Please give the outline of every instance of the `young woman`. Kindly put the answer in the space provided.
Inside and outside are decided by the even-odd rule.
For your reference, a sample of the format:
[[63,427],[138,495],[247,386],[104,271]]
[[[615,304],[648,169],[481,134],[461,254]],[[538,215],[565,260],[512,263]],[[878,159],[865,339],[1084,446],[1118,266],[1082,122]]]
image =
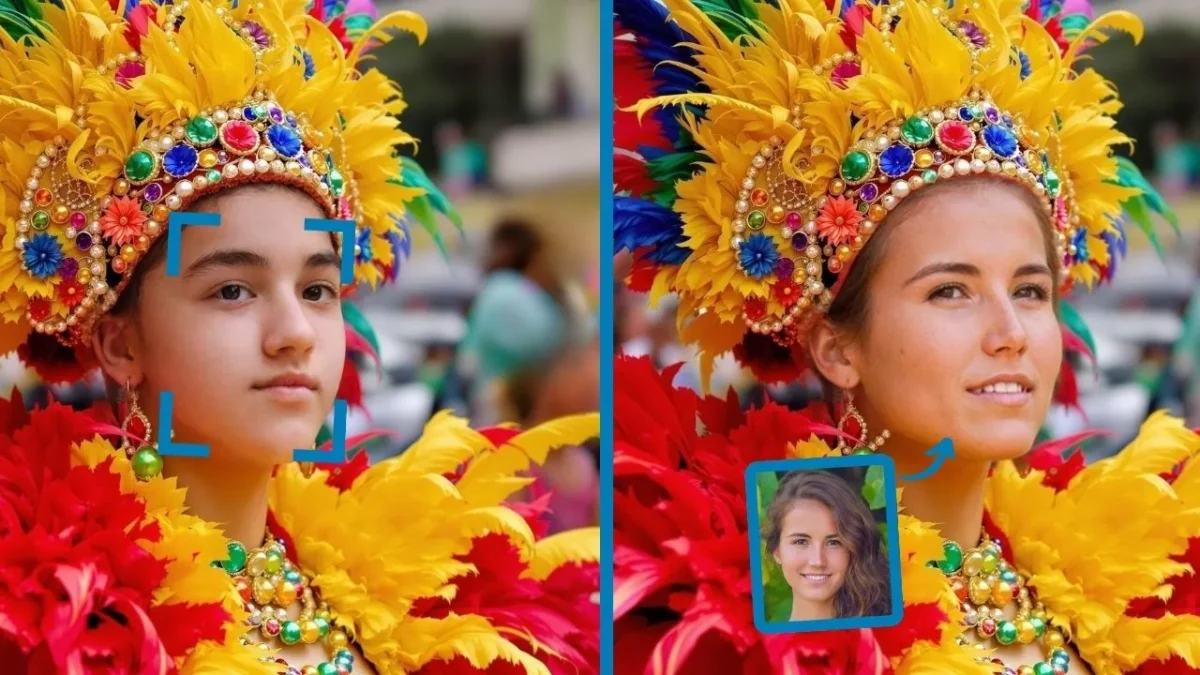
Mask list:
[[[411,139],[398,127],[399,91],[378,72],[356,69],[365,45],[380,43],[392,28],[425,35],[422,20],[406,12],[386,17],[368,31],[371,17],[321,3],[310,10],[291,1],[188,0],[174,5],[68,2],[5,9],[0,37],[0,175],[4,230],[0,282],[4,344],[50,380],[69,380],[97,366],[110,382],[117,415],[75,412],[56,404],[27,414],[18,396],[0,407],[0,664],[19,673],[205,673],[594,672],[598,655],[594,528],[542,539],[544,504],[504,504],[527,480],[516,475],[559,443],[577,443],[597,433],[594,415],[561,420],[525,435],[508,428],[477,431],[444,414],[404,456],[369,468],[361,452],[351,462],[303,467],[292,461],[294,451],[330,446],[321,428],[338,398],[354,403],[358,385],[346,349],[370,350],[371,332],[344,298],[356,285],[371,287],[394,277],[411,218],[428,216],[442,200],[417,167],[395,153]],[[352,221],[354,280],[343,284],[341,235],[308,227],[314,219]],[[216,226],[190,225],[168,236],[173,215],[218,216]],[[203,444],[204,457],[166,453],[167,444]],[[169,400],[169,433],[159,426],[161,402]]]
[[[616,243],[636,256],[629,283],[643,291],[678,294],[682,340],[700,347],[702,371],[730,350],[764,382],[787,381],[812,368],[827,386],[832,411],[787,412],[774,405],[744,414],[734,404],[695,397],[634,362],[620,363],[615,375],[617,663],[656,663],[665,672],[728,672],[734,668],[843,673],[1200,673],[1197,565],[1199,561],[1200,438],[1177,420],[1155,414],[1121,455],[1084,469],[1080,454],[1063,461],[1061,444],[1029,454],[1055,394],[1069,403],[1075,387],[1062,351],[1087,344],[1086,330],[1061,295],[1112,277],[1131,222],[1149,228],[1149,212],[1166,208],[1133,166],[1112,151],[1128,139],[1113,128],[1116,93],[1096,72],[1079,68],[1082,47],[1103,40],[1105,27],[1141,34],[1137,19],[1123,12],[1097,19],[1062,12],[1060,4],[980,0],[710,2],[618,0]],[[746,547],[741,471],[752,460],[836,452],[887,452],[903,478],[929,467],[928,448],[950,437],[956,455],[923,481],[902,481],[901,551],[904,615],[895,628],[764,637],[753,631],[747,578],[732,571]],[[1022,476],[1010,460],[1021,457],[1034,469]]]
[[889,615],[889,572],[880,536],[866,503],[844,479],[826,471],[795,471],[785,476],[767,509],[764,542],[792,591],[791,621]]

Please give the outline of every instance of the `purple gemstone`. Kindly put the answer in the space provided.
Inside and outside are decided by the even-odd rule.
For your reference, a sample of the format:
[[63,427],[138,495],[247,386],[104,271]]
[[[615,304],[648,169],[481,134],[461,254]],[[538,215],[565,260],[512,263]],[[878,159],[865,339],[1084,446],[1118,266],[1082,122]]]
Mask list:
[[218,162],[223,164],[228,162],[229,157],[226,151],[222,150],[218,152]]
[[64,279],[74,279],[78,273],[79,267],[77,260],[70,257],[65,257],[60,264],[58,271]]
[[1018,166],[1027,168],[1027,162],[1023,154],[1018,154],[1014,159],[1014,160]]
[[311,167],[311,163],[307,155],[308,154],[301,154],[298,159],[300,164],[305,167]]
[[985,111],[985,116],[990,123],[994,124],[1000,121],[1000,117],[999,113],[994,107],[988,107]]
[[1013,122],[1011,115],[1006,114],[1001,118],[1006,126],[1012,126]]
[[859,191],[859,198],[867,202],[872,202],[879,196],[879,189],[877,185],[873,183],[866,183]]
[[801,232],[793,235],[791,242],[794,249],[800,251],[804,250],[808,246],[809,240],[808,236],[805,233]]
[[795,264],[793,260],[782,256],[777,262],[775,269],[776,275],[781,279],[786,279],[791,277],[795,269]]
[[91,248],[93,241],[92,235],[88,232],[81,232],[76,235],[75,242],[79,249],[85,251]]
[[286,120],[288,125],[292,127],[296,126],[298,122],[294,115],[288,114]]
[[276,106],[272,105],[268,110],[269,118],[276,124],[281,124],[284,120],[284,115],[282,110]]
[[934,152],[934,163],[940,164],[945,161],[945,156],[943,152],[939,150]]
[[157,183],[152,183],[147,185],[143,192],[143,198],[150,202],[156,202],[163,196],[163,189],[161,184]]

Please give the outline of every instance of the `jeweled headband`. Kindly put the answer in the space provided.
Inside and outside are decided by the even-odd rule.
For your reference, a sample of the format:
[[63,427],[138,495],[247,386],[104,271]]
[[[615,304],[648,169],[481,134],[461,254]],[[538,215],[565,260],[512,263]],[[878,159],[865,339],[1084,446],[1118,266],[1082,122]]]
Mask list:
[[[0,51],[0,166],[5,233],[0,254],[0,350],[8,351],[25,341],[28,330],[54,336],[67,347],[81,344],[97,318],[113,305],[144,254],[167,229],[168,217],[204,196],[248,182],[289,184],[311,196],[330,218],[356,221],[355,282],[373,286],[394,276],[398,259],[407,249],[409,207],[427,197],[429,182],[414,164],[397,156],[397,149],[412,142],[395,118],[404,105],[395,86],[377,71],[358,72],[357,61],[366,46],[388,38],[382,29],[399,28],[424,36],[424,24],[414,14],[401,12],[382,19],[376,28],[353,35],[315,20],[319,11],[290,0],[264,0],[251,3],[188,0],[173,6],[134,2],[119,14],[105,3],[31,4],[36,15],[7,23]],[[431,226],[427,203],[422,226]]]
[[[1130,162],[1117,158],[1112,150],[1129,139],[1114,129],[1112,117],[1119,106],[1114,89],[1093,71],[1073,68],[1083,46],[1104,40],[1104,27],[1141,34],[1135,17],[1119,11],[1096,20],[1060,13],[1061,5],[993,0],[902,0],[894,2],[797,0],[741,3],[741,11],[697,7],[687,0],[618,0],[615,57],[617,91],[615,232],[617,248],[633,251],[635,261],[630,283],[641,290],[679,295],[681,339],[699,346],[705,373],[716,356],[731,350],[751,366],[775,345],[790,350],[802,345],[805,328],[828,308],[858,253],[902,199],[937,182],[978,174],[1014,181],[1033,192],[1055,229],[1065,285],[1092,285],[1111,276],[1131,216],[1168,210]],[[757,371],[768,380],[795,377],[796,368]]]

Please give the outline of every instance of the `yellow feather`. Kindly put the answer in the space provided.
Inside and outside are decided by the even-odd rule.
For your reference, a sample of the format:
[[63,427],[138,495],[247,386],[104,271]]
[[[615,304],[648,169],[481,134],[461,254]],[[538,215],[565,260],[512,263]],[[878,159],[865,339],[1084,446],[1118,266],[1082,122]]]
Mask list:
[[399,30],[413,34],[417,39],[419,44],[423,44],[427,36],[427,24],[421,16],[411,11],[399,11],[388,14],[379,20],[355,42],[349,56],[349,64],[352,68],[357,65],[365,45],[373,41],[384,44],[391,39],[387,32],[391,30]]
[[1073,39],[1066,52],[1064,59],[1066,67],[1071,67],[1084,44],[1090,41],[1102,43],[1108,39],[1104,31],[1109,29],[1122,31],[1130,35],[1136,44],[1140,44],[1144,35],[1144,28],[1140,19],[1130,12],[1123,10],[1115,10],[1106,13],[1096,19],[1078,35]]
[[599,559],[600,536],[600,528],[592,527],[557,533],[537,542],[534,548],[534,556],[527,571],[523,576],[543,581],[556,569],[568,563],[594,562]]

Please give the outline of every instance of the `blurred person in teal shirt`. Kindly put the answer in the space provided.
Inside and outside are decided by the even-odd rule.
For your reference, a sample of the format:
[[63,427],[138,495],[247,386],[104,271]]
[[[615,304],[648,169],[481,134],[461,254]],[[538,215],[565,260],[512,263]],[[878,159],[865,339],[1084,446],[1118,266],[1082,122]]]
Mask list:
[[552,364],[568,343],[571,332],[569,316],[563,301],[564,291],[555,274],[544,239],[531,224],[519,219],[506,219],[496,224],[489,237],[484,264],[484,283],[468,314],[468,331],[463,344],[464,357],[473,362],[475,376],[472,397],[473,416],[479,424],[490,424],[511,416],[514,401],[504,390],[506,381],[528,382]]

